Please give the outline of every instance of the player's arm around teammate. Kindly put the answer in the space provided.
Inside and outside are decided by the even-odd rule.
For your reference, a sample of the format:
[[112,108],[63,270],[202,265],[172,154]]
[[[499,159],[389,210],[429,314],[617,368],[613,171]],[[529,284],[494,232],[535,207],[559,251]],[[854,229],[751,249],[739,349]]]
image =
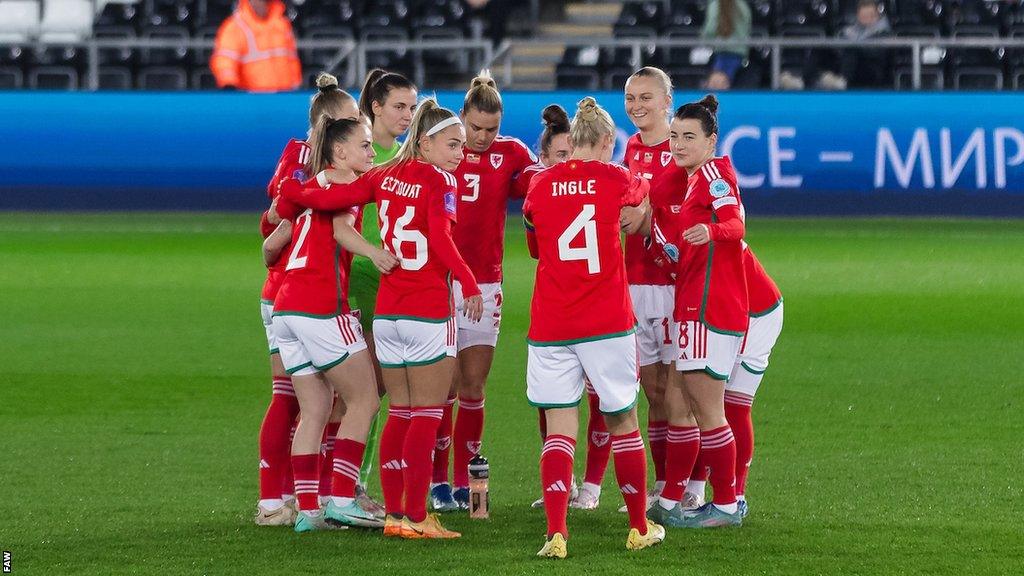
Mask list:
[[[289,458],[289,442],[298,411],[298,406],[290,378],[282,365],[272,321],[273,304],[285,273],[286,258],[282,257],[291,241],[290,222],[281,220],[276,211],[276,200],[281,182],[288,178],[304,179],[310,151],[308,144],[304,141],[293,139],[286,145],[267,188],[268,196],[274,201],[261,218],[261,228],[264,238],[277,234],[270,247],[279,257],[264,262],[268,265],[268,273],[261,295],[261,311],[270,347],[273,384],[271,400],[261,425],[259,436],[260,478],[260,499],[255,520],[258,525],[280,525],[294,523],[295,511],[292,506],[285,506],[285,500],[290,500],[293,489]],[[336,77],[322,72],[317,79],[317,90],[310,102],[308,139],[315,137],[317,120],[324,115],[334,118],[357,118],[359,113],[355,98],[339,88]]]
[[[479,284],[484,302],[484,315],[480,321],[473,321],[457,313],[457,355],[455,376],[439,431],[435,450],[431,494],[432,509],[443,512],[469,508],[469,485],[468,464],[472,457],[480,452],[484,428],[485,386],[492,365],[500,327],[502,304],[502,267],[508,199],[526,193],[517,185],[525,169],[538,161],[520,140],[499,135],[504,108],[494,80],[485,69],[473,79],[459,115],[467,134],[463,160],[453,172],[458,183],[457,200],[458,223],[452,232],[455,244]],[[448,482],[449,452],[453,452],[453,492]],[[453,441],[452,410],[456,396],[459,402]],[[462,283],[456,282],[453,287],[457,303],[461,301]]]
[[523,209],[529,243],[538,260],[528,339],[527,396],[532,405],[546,409],[547,433],[541,455],[541,479],[547,523],[547,541],[538,556],[565,558],[568,534],[566,520],[578,422],[578,404],[584,392],[583,374],[588,375],[596,392],[610,432],[617,480],[629,512],[630,531],[625,545],[634,551],[662,542],[664,529],[646,519],[646,454],[637,423],[636,402],[639,390],[635,326],[619,240],[620,208],[641,203],[649,187],[647,181],[630,175],[624,168],[609,164],[614,146],[615,128],[610,116],[590,97],[581,101],[569,132],[573,150],[570,159],[534,176]]
[[[356,209],[343,215],[305,209],[300,213],[284,196],[278,207],[283,217],[295,217],[292,248],[288,256],[287,272],[275,302],[274,326],[279,338],[283,362],[291,375],[302,415],[293,440],[292,461],[300,512],[294,528],[298,532],[322,529],[328,523],[351,526],[381,527],[384,523],[355,501],[355,487],[368,429],[379,404],[374,373],[357,320],[349,310],[346,293],[350,254],[338,250],[335,235],[342,225],[354,222]],[[318,131],[321,138],[310,141],[312,169],[329,166],[348,180],[371,168],[373,155],[368,128],[358,120],[334,120],[324,117]],[[322,516],[318,498],[320,441],[329,417],[335,392],[346,409],[337,432],[334,447],[330,499]],[[324,185],[321,175],[309,185]],[[292,180],[282,184],[283,196]]]
[[[728,158],[714,157],[718,134],[717,99],[710,95],[700,101],[679,107],[671,123],[670,137],[673,159],[690,174],[685,200],[671,227],[677,231],[666,238],[678,255],[674,317],[678,321],[679,355],[665,397],[669,419],[666,484],[657,506],[651,507],[650,515],[672,526],[699,528],[741,524],[734,491],[736,450],[733,436],[725,416],[724,401],[725,386],[737,356],[747,324],[748,306],[741,240],[745,229],[736,175]],[[685,514],[680,503],[683,488],[699,451],[709,469],[715,501]]]

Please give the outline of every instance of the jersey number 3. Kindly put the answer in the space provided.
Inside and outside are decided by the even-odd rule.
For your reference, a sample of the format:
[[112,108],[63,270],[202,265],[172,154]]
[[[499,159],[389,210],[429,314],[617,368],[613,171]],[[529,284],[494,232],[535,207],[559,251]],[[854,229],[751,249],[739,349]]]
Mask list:
[[[379,217],[381,221],[381,236],[384,247],[400,259],[402,269],[413,271],[422,269],[427,262],[428,257],[427,248],[427,238],[419,230],[407,230],[406,228],[414,218],[415,212],[415,206],[407,206],[403,215],[395,220],[393,230],[389,213],[390,200],[383,200],[379,207]],[[401,245],[407,242],[413,243],[415,252],[415,258],[406,258],[403,254]],[[388,237],[389,229],[393,235],[389,246]]]
[[479,197],[480,175],[466,173],[464,177],[467,186],[470,190],[472,194],[460,196],[462,201],[475,202]]
[[[601,269],[598,247],[596,222],[593,218],[597,212],[594,204],[584,204],[581,211],[558,238],[558,247],[559,259],[566,262],[580,260],[586,260],[589,274],[595,274],[600,273]],[[583,247],[570,247],[570,243],[581,233],[583,233]]]

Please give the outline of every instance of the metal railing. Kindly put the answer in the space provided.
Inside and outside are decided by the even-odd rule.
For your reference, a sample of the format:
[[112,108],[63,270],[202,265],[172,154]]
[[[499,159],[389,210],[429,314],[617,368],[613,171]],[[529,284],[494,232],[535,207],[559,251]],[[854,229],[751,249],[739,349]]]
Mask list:
[[[457,52],[466,59],[467,71],[478,69],[494,59],[494,49],[491,41],[482,39],[395,41],[372,41],[360,42],[347,38],[296,41],[300,56],[310,50],[335,50],[334,54],[321,68],[329,70],[345,70],[340,82],[346,86],[358,86],[368,71],[368,55],[377,52],[406,54],[413,54],[414,80],[420,85],[426,85],[426,68],[423,58],[424,52]],[[149,49],[182,49],[191,51],[202,50],[213,51],[214,39],[140,38],[122,39],[88,38],[74,42],[60,41],[49,42],[35,41],[28,42],[0,41],[0,47],[13,46],[30,49],[44,48],[50,46],[83,48],[86,55],[86,90],[98,90],[99,84],[100,50]]]
[[[944,49],[987,48],[997,50],[1024,49],[1024,38],[1000,38],[894,37],[863,41],[833,38],[753,37],[744,43],[751,49],[762,48],[770,51],[771,89],[779,89],[782,67],[782,50],[798,48],[811,49],[905,49],[911,51],[911,66],[912,88],[919,91],[922,86],[922,50],[934,48]],[[589,38],[552,41],[534,40],[510,42],[506,41],[495,50],[493,60],[486,63],[490,68],[502,70],[503,85],[510,86],[513,79],[513,61],[517,49],[530,46],[563,46],[567,48],[589,48],[594,47],[607,49],[626,48],[631,50],[631,63],[637,66],[643,61],[642,54],[653,50],[677,48],[725,48],[737,45],[735,41],[692,38],[637,38],[610,39]]]
[[[732,41],[694,38],[587,38],[552,41],[534,39],[505,41],[496,48],[486,39],[398,41],[373,41],[361,42],[351,39],[297,40],[299,54],[309,50],[336,50],[325,68],[345,71],[341,84],[356,87],[367,72],[369,55],[377,52],[412,53],[414,62],[414,80],[420,85],[428,85],[423,57],[424,52],[458,52],[467,59],[466,68],[471,71],[484,67],[500,69],[504,87],[513,87],[513,63],[516,51],[525,47],[548,46],[581,48],[630,49],[632,63],[637,64],[643,61],[642,55],[653,50],[677,48],[721,48],[736,45]],[[886,38],[869,41],[859,41],[831,38],[754,37],[745,43],[752,49],[763,48],[769,51],[772,89],[778,89],[782,70],[782,49],[811,48],[905,49],[911,52],[912,89],[919,90],[922,85],[922,52],[926,49],[986,48],[996,50],[1024,49],[1024,38],[942,38],[924,37]],[[213,39],[161,39],[153,38],[111,39],[89,38],[76,42],[16,42],[0,40],[0,46],[19,46],[25,48],[53,46],[73,46],[85,49],[87,58],[86,89],[95,90],[99,87],[99,50],[124,49],[166,49],[213,50]]]

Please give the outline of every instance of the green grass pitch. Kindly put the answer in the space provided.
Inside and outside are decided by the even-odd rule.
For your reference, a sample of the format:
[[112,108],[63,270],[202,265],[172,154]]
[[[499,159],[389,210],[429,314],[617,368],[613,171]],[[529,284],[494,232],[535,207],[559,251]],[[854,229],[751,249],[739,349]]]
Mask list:
[[699,574],[1020,574],[1024,568],[1024,448],[1024,221],[751,219],[747,237],[787,298],[785,327],[754,410],[758,442],[748,490],[752,513],[742,528],[699,532],[670,531],[664,546],[636,554],[625,551],[626,522],[610,471],[598,512],[570,511],[570,559],[557,564],[533,557],[543,542],[544,513],[528,506],[539,493],[537,416],[525,401],[525,332],[533,269],[516,219],[510,219],[504,327],[489,388],[484,454],[492,461],[493,518],[488,522],[449,516],[447,523],[465,534],[456,542],[386,541],[376,534],[355,531],[296,535],[287,529],[259,528],[251,523],[257,492],[257,431],[270,391],[264,336],[257,308],[262,276],[256,218],[251,215],[192,214],[0,215],[0,549],[11,551],[13,574]]

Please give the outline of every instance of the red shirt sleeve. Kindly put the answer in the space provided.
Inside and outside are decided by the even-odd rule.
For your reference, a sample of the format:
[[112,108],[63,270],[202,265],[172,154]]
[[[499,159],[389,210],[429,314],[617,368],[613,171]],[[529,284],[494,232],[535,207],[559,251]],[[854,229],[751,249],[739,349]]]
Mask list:
[[648,196],[650,189],[650,182],[638,174],[633,176],[624,168],[618,168],[626,179],[626,187],[623,193],[621,206],[638,206]]
[[431,193],[427,199],[428,231],[428,241],[433,251],[441,261],[461,284],[464,298],[482,294],[473,274],[457,249],[451,234],[451,226],[456,220],[456,198],[457,190],[441,176],[440,183],[430,186]]
[[745,227],[740,207],[740,201],[736,184],[725,179],[716,179],[708,185],[709,203],[717,219],[717,223],[709,224],[709,236],[712,241],[739,241],[744,237]]
[[[374,188],[365,174],[364,175],[349,184],[330,184],[323,188],[315,178],[303,183],[293,179],[284,180],[281,185],[281,198],[297,205],[318,210],[332,212],[351,207],[366,204],[374,200]],[[279,200],[279,214],[281,209]]]
[[532,176],[530,169],[537,161],[530,151],[525,145],[520,144],[515,147],[516,153],[515,158],[516,166],[510,191],[510,197],[518,199],[525,198]]
[[[530,179],[530,191],[526,195],[526,199],[522,208],[524,223],[526,234],[527,244],[530,256],[535,259],[539,259],[539,249],[536,237],[532,214],[533,208],[531,200],[531,196],[533,193],[533,178],[531,174]],[[534,175],[538,172],[531,172]]]

